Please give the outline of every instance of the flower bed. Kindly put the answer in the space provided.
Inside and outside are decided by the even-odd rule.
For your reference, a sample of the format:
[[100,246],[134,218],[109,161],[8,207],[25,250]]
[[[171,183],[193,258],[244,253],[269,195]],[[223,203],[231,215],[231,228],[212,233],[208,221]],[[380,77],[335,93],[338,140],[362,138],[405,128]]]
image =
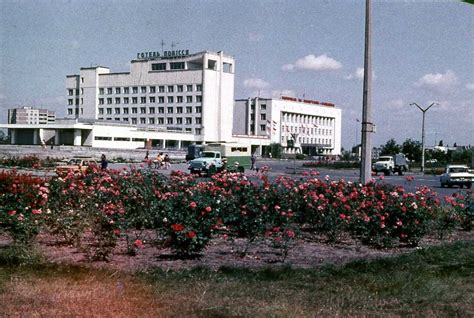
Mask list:
[[[21,243],[29,243],[40,230],[62,236],[65,241],[88,253],[91,259],[107,259],[119,240],[126,241],[128,253],[134,255],[142,248],[145,232],[155,232],[153,242],[169,247],[180,257],[187,257],[203,253],[211,238],[245,239],[247,243],[243,253],[256,241],[270,242],[272,246],[278,247],[285,258],[294,241],[303,232],[325,237],[327,241],[333,242],[347,235],[363,244],[385,247],[402,244],[416,246],[425,235],[435,233],[440,237],[459,225],[469,230],[472,216],[468,213],[467,202],[472,196],[472,192],[460,193],[441,199],[430,188],[422,187],[412,194],[400,186],[393,186],[374,181],[364,185],[343,180],[332,180],[327,176],[321,179],[315,170],[298,180],[280,176],[272,183],[264,173],[257,179],[250,179],[239,173],[218,174],[205,181],[180,172],[173,172],[168,179],[155,171],[143,170],[101,171],[93,168],[84,174],[70,172],[65,176],[42,179],[10,172],[0,173],[0,229]],[[85,232],[89,237],[86,245]]]

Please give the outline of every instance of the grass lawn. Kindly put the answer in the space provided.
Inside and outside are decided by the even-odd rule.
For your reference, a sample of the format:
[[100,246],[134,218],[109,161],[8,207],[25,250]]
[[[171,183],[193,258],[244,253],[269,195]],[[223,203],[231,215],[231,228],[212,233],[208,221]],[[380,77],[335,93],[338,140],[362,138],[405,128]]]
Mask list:
[[27,253],[23,260],[29,261],[20,266],[18,260],[22,258],[22,253],[6,248],[0,250],[0,317],[15,315],[28,316],[50,316],[155,317],[167,316],[190,317],[223,317],[236,316],[259,317],[291,317],[385,315],[457,316],[474,317],[474,242],[470,241],[423,249],[410,254],[389,258],[367,261],[356,261],[343,266],[328,266],[314,270],[302,269],[279,268],[256,270],[225,268],[216,271],[200,268],[187,271],[167,272],[160,270],[143,273],[130,274],[47,264]]

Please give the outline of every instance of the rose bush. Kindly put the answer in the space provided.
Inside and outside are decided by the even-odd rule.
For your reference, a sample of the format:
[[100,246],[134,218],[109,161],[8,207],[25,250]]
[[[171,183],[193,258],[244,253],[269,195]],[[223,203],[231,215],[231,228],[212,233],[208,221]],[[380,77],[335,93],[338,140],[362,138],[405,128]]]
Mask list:
[[[171,248],[179,257],[202,253],[213,237],[246,238],[248,246],[257,240],[265,240],[281,249],[284,257],[301,231],[327,237],[327,241],[335,241],[348,234],[366,245],[387,246],[400,243],[414,245],[428,233],[436,233],[440,236],[461,224],[467,229],[472,222],[468,207],[472,192],[445,197],[445,205],[430,188],[422,187],[412,193],[399,186],[386,185],[380,178],[364,185],[343,180],[332,180],[327,176],[321,178],[317,171],[309,171],[298,180],[280,176],[272,183],[264,172],[251,179],[240,173],[221,173],[205,180],[180,172],[173,172],[168,179],[148,169],[116,170],[103,171],[93,167],[85,173],[73,173],[45,180],[12,172],[0,174],[0,224],[2,229],[14,237],[16,241],[29,242],[44,224],[52,233],[62,235],[67,242],[87,251],[94,259],[107,259],[118,240],[126,240],[130,255],[137,253],[149,237],[144,237],[145,230],[155,230],[156,240]],[[94,239],[92,244],[82,241],[86,235]]]
[[0,231],[5,232],[12,237],[15,243],[24,244],[29,244],[39,232],[44,219],[45,210],[44,207],[48,199],[49,190],[48,183],[44,179],[25,174],[17,174],[15,170],[8,172],[0,171]]

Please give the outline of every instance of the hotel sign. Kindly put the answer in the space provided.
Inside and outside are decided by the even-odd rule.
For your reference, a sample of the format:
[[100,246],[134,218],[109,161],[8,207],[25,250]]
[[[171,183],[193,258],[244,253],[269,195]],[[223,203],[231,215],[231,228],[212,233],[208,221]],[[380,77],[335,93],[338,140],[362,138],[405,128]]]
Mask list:
[[171,58],[184,57],[189,55],[189,50],[187,49],[185,50],[178,50],[164,51],[161,53],[157,51],[147,52],[143,52],[137,53],[137,59],[143,59],[164,58]]

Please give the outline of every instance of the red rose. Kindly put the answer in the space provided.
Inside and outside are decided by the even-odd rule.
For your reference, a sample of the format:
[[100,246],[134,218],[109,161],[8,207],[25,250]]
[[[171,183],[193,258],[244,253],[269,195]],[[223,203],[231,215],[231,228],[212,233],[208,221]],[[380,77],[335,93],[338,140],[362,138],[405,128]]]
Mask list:
[[205,209],[206,212],[210,213],[212,210],[213,209],[209,206],[208,205]]
[[143,246],[143,242],[141,240],[137,239],[138,240],[135,240],[134,244],[137,248],[141,248]]
[[190,207],[193,209],[195,209],[197,206],[196,201],[195,203],[194,201],[190,203]]
[[174,224],[172,225],[171,226],[172,230],[175,232],[179,232],[183,230],[184,230],[184,226],[181,224]]
[[196,233],[193,231],[189,231],[186,235],[188,238],[193,239],[195,236],[196,238]]

